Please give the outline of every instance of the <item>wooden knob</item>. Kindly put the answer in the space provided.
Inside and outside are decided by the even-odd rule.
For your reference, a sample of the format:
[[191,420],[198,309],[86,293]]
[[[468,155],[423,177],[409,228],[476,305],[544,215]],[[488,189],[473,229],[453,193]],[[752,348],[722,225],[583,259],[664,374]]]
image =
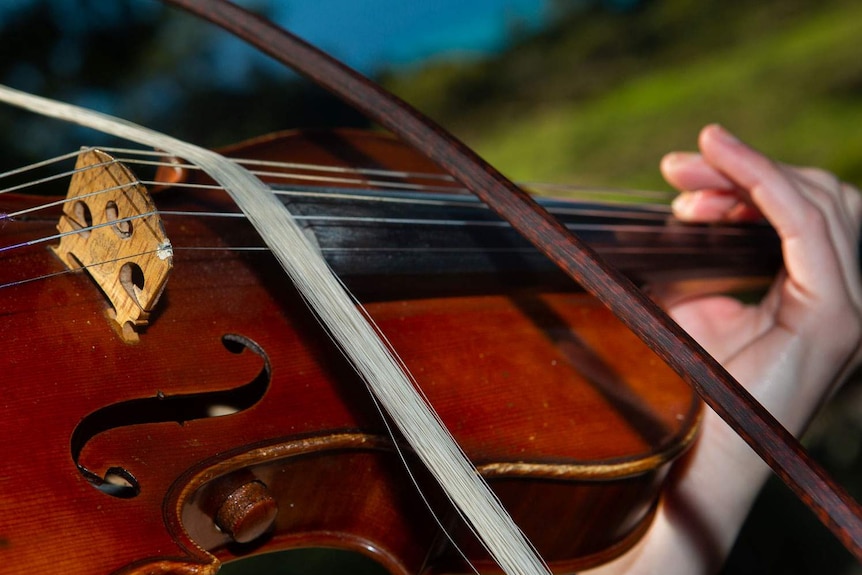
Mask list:
[[218,527],[235,541],[239,543],[248,543],[258,538],[270,528],[275,520],[278,510],[276,501],[262,482],[254,480],[241,485],[230,493],[218,509],[215,520]]

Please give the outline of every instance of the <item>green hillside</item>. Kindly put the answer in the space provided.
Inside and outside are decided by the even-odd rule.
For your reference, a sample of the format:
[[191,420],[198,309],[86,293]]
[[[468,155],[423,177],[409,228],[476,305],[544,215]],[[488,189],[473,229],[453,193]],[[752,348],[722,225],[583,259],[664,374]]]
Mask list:
[[656,167],[663,152],[691,148],[700,125],[720,121],[746,139],[786,161],[825,166],[849,180],[862,183],[862,61],[857,42],[862,35],[862,3],[827,0],[820,2],[702,3],[679,0],[648,3],[636,11],[620,13],[592,10],[572,13],[543,37],[523,40],[498,58],[478,62],[438,63],[413,73],[387,79],[390,87],[453,130],[512,178],[581,184],[644,187],[663,186]]

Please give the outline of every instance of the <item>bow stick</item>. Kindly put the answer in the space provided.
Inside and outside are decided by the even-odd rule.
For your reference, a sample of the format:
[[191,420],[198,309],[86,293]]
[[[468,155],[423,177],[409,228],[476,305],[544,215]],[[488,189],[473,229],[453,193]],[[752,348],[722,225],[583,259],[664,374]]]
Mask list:
[[797,440],[787,431],[716,361],[654,303],[620,273],[611,267],[526,194],[466,146],[422,114],[355,71],[277,26],[225,0],[165,0],[225,29],[330,91],[426,155],[479,197],[587,291],[601,301],[691,385],[705,402],[729,424],[819,518],[858,560],[862,563],[862,509],[807,453]]

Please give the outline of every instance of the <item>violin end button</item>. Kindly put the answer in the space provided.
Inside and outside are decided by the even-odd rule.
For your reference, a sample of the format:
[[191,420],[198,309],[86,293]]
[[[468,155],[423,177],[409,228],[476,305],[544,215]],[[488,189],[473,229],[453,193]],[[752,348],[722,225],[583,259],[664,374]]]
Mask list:
[[248,543],[257,539],[268,531],[274,523],[278,512],[277,502],[268,489],[262,482],[254,480],[241,485],[230,493],[218,509],[215,520],[217,526],[237,543]]

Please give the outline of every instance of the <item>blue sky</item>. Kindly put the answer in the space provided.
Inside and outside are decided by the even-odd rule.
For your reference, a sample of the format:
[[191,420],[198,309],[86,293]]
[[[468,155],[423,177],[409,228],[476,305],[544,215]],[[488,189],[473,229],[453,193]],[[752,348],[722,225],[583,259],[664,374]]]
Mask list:
[[[240,0],[243,5],[263,6],[277,23],[350,66],[371,75],[385,67],[404,67],[441,55],[475,56],[492,53],[504,47],[509,39],[513,25],[534,29],[541,27],[550,17],[546,0]],[[262,56],[239,41],[226,37],[219,46],[222,79],[228,84],[243,81],[243,75],[250,69],[249,60],[260,63]],[[272,63],[273,69],[282,72],[281,65]],[[156,0],[139,0],[150,3]]]
[[546,15],[546,0],[313,0],[271,2],[277,21],[306,39],[363,71],[371,71],[380,64],[399,65],[412,63],[442,52],[485,53],[497,50],[505,44],[511,25],[515,22],[532,27],[540,26]]

